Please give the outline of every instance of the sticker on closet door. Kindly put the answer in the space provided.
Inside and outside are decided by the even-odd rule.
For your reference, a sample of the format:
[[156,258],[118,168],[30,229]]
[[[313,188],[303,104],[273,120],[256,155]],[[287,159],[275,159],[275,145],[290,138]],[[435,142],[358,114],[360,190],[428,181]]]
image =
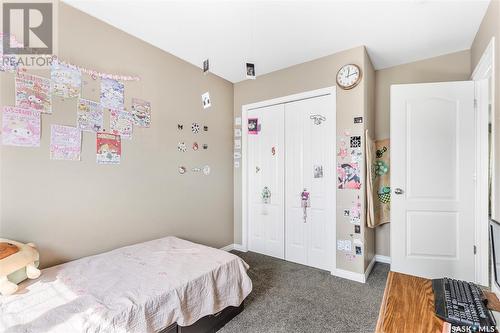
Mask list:
[[323,166],[321,165],[314,165],[313,170],[313,174],[314,178],[323,178]]
[[259,127],[258,118],[249,118],[248,121],[248,134],[255,135],[257,135],[259,131]]

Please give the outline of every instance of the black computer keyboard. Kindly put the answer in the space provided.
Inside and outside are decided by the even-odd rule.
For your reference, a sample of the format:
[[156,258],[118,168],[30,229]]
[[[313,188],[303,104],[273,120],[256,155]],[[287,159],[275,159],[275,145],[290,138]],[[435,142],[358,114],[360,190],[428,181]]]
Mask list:
[[489,310],[486,307],[484,294],[479,287],[473,283],[445,278],[441,279],[436,279],[432,280],[432,285],[435,297],[435,311],[437,316],[453,325],[477,328],[495,327],[495,321]]

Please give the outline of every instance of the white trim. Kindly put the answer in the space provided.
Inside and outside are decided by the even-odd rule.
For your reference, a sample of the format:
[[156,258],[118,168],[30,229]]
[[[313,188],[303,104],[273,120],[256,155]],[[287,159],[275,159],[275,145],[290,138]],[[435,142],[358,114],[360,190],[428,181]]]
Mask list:
[[234,245],[236,244],[230,244],[224,247],[220,248],[220,250],[226,251],[228,252],[233,250],[234,249]]
[[384,263],[389,264],[391,264],[391,258],[390,256],[378,255],[376,253],[375,257],[374,257],[376,262]]
[[[332,95],[336,106],[336,87],[334,86],[319,89],[281,97],[254,103],[248,104],[242,106],[242,112],[241,116],[242,120],[242,124],[241,175],[242,192],[241,199],[241,204],[242,238],[242,247],[247,250],[248,248],[248,222],[247,218],[248,214],[248,209],[247,204],[248,200],[247,196],[248,188],[247,174],[248,166],[247,155],[248,133],[247,123],[248,119],[247,112],[250,110],[273,105],[288,103],[296,101],[328,95]],[[336,268],[336,252],[334,252],[332,256],[332,272],[334,272]],[[332,244],[336,244],[336,224],[333,228],[333,233],[331,241]],[[333,200],[336,206],[336,191],[333,191]],[[335,106],[335,112],[334,119],[336,119],[337,113]],[[336,122],[335,120],[334,127],[336,131]]]
[[241,252],[247,252],[247,249],[245,248],[240,244],[230,244],[224,247],[220,248],[220,250],[226,251],[228,252],[234,250]]
[[332,275],[342,278],[348,279],[354,281],[361,283],[365,283],[366,282],[366,278],[364,274],[360,273],[356,273],[354,272],[341,269],[336,269],[335,272],[332,272]]
[[[475,258],[475,282],[482,285],[489,285],[489,268],[488,264],[489,252],[489,238],[488,227],[489,223],[488,206],[489,199],[488,172],[489,151],[488,150],[488,126],[489,116],[488,114],[489,94],[496,92],[494,87],[495,69],[495,38],[493,37],[486,48],[479,62],[475,68],[471,77],[475,84],[476,114],[476,171],[475,178],[476,182],[475,219],[475,245],[477,250]],[[485,80],[491,79],[491,91],[488,91],[489,87]],[[494,110],[494,98],[491,98],[492,110]]]
[[341,269],[337,269],[333,272],[330,274],[337,277],[343,278],[361,283],[366,283],[367,278],[376,260],[372,259],[365,273],[358,273]]
[[248,252],[248,249],[242,245],[240,244],[233,244],[234,248],[234,250],[242,252]]

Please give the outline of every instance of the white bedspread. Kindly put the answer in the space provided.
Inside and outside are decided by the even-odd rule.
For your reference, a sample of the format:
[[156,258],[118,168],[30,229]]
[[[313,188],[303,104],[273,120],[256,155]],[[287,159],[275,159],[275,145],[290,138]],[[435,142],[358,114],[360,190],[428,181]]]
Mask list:
[[216,313],[228,306],[239,306],[251,291],[253,285],[247,274],[248,265],[240,258],[224,251],[200,245],[173,237],[160,239],[125,247],[102,254],[84,258],[43,270],[40,279],[22,283],[17,294],[5,297],[0,296],[0,332],[107,332],[157,332],[175,322],[183,326],[190,325],[205,315]]

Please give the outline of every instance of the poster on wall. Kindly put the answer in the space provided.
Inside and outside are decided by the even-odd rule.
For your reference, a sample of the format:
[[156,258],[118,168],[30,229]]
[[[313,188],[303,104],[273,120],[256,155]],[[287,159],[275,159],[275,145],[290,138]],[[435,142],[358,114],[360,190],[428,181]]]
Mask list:
[[130,139],[131,138],[133,129],[132,114],[126,111],[120,110],[110,110],[110,129],[113,134],[121,135],[119,136]]
[[358,163],[339,163],[337,167],[337,173],[338,181],[337,183],[338,189],[361,189],[360,167]]
[[51,127],[50,152],[50,159],[55,160],[66,160],[79,161],[81,153],[81,132],[78,128],[74,127],[60,125],[56,125],[52,124]]
[[132,98],[132,116],[133,124],[139,127],[144,127],[148,128],[151,124],[151,105],[149,102],[136,98]]
[[80,96],[81,88],[81,73],[78,69],[67,66],[58,62],[59,61],[53,61],[51,68],[52,94],[58,96],[65,98],[71,98]]
[[118,81],[112,79],[102,78],[101,81],[101,89],[100,100],[102,108],[106,108],[118,110],[122,110],[124,107],[124,84]]
[[97,160],[97,164],[120,164],[121,156],[121,140],[120,136],[115,134],[102,132],[98,132],[96,136]]
[[25,109],[17,107],[3,106],[2,125],[2,144],[6,145],[28,147],[40,147],[41,124],[39,111],[31,109]]
[[103,111],[100,104],[93,101],[80,98],[78,102],[77,113],[77,126],[79,130],[86,131],[99,132],[103,127]]
[[52,105],[50,91],[51,80],[43,77],[18,72],[15,79],[15,103],[17,107],[28,109],[33,109],[43,113],[52,114]]

